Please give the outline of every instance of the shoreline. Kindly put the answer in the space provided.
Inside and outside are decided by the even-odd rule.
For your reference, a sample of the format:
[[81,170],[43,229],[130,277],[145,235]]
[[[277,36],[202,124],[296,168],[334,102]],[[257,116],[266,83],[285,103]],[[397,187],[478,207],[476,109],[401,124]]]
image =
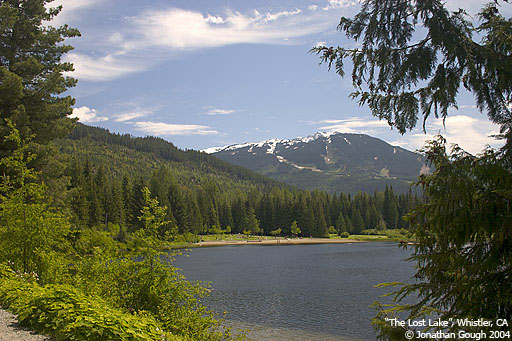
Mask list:
[[248,240],[232,240],[204,241],[191,244],[197,247],[224,246],[233,245],[266,245],[264,246],[273,245],[294,245],[317,244],[331,244],[354,243],[361,243],[368,242],[367,240],[351,239],[340,239],[318,238],[291,238],[289,239],[270,239]]

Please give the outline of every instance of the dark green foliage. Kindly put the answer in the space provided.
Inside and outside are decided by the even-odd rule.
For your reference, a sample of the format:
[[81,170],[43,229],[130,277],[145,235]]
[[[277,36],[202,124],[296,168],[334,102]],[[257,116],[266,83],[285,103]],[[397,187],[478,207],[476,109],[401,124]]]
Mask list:
[[[321,47],[313,49],[329,67],[335,66],[337,74],[344,76],[344,58],[351,58],[353,63],[352,78],[356,91],[351,96],[358,98],[360,104],[367,104],[375,116],[385,119],[402,133],[413,128],[421,115],[424,123],[430,115],[446,118],[450,108],[457,108],[456,97],[462,87],[473,93],[478,107],[495,123],[501,125],[501,137],[507,140],[500,152],[489,149],[476,157],[469,155],[456,146],[449,156],[445,149],[445,141],[440,137],[430,143],[424,150],[435,171],[431,176],[421,176],[420,182],[426,195],[426,203],[414,209],[409,216],[417,241],[412,259],[417,262],[416,283],[402,286],[395,294],[395,302],[389,310],[378,304],[381,310],[374,321],[382,339],[402,338],[404,331],[391,328],[384,318],[397,313],[410,318],[420,318],[432,314],[444,321],[454,318],[482,318],[494,321],[498,318],[510,320],[512,316],[511,265],[511,222],[510,207],[512,179],[512,116],[510,104],[512,97],[512,20],[500,15],[500,5],[510,2],[495,0],[484,6],[478,15],[479,25],[474,27],[465,11],[449,12],[442,1],[417,1],[403,0],[391,1],[365,0],[360,11],[353,19],[342,18],[338,27],[350,38],[361,43],[361,48]],[[384,200],[384,221],[388,224],[403,228],[404,221],[395,218],[411,207],[399,197],[398,201]],[[416,304],[399,304],[407,296],[414,297]],[[456,323],[449,328],[458,329]],[[389,188],[384,195],[389,197]]]
[[[33,137],[31,150],[36,151],[38,158],[31,162],[48,177],[54,179],[58,172],[58,157],[48,157],[52,150],[42,146],[57,137],[63,137],[72,129],[72,120],[66,117],[71,113],[74,100],[69,96],[59,96],[69,88],[75,85],[76,81],[69,77],[64,77],[62,73],[73,70],[72,64],[61,62],[61,57],[73,47],[62,44],[63,39],[78,36],[79,32],[66,26],[56,28],[42,24],[58,15],[59,9],[48,9],[44,6],[51,1],[32,0],[28,1],[10,0],[1,2],[0,7],[0,157],[6,157],[17,147],[4,139],[10,132],[6,119],[14,123],[20,132],[22,139]],[[5,169],[0,168],[0,173],[5,173]]]
[[46,186],[37,182],[38,174],[32,169],[28,168],[27,164],[36,157],[29,150],[29,140],[23,140],[18,130],[8,121],[10,131],[5,140],[16,147],[10,156],[0,159],[0,166],[11,176],[3,174],[0,184],[0,261],[10,261],[13,269],[27,273],[35,272],[39,275],[43,284],[51,279],[59,264],[54,258],[59,256],[56,251],[65,252],[68,246],[65,238],[70,228],[69,224],[63,215],[47,204]]
[[[268,178],[247,170],[244,168],[235,166],[204,153],[193,150],[182,151],[176,147],[171,143],[160,138],[152,137],[139,138],[133,137],[127,134],[124,135],[114,134],[105,129],[77,124],[75,128],[68,137],[68,139],[75,140],[88,140],[112,146],[124,147],[123,151],[127,150],[144,153],[149,156],[152,156],[158,159],[177,163],[183,167],[199,172],[199,171],[214,175],[219,174],[226,174],[241,181],[248,181],[268,186],[276,185],[277,183]],[[148,166],[140,162],[135,166],[138,167]]]
[[[443,320],[447,321],[451,318],[481,318],[493,321],[500,318],[510,321],[512,317],[512,288],[509,280],[512,275],[512,217],[510,213],[510,204],[512,189],[512,175],[504,158],[490,148],[481,155],[474,157],[455,147],[450,155],[446,153],[445,140],[439,137],[428,145],[425,152],[437,170],[431,175],[421,177],[420,183],[424,189],[427,201],[413,210],[409,216],[417,241],[412,259],[418,263],[415,283],[401,286],[395,293],[396,304],[392,310],[382,310],[376,320],[383,339],[390,338],[390,332],[381,319],[393,312],[407,313],[411,318],[420,318],[433,312]],[[401,306],[400,301],[409,296],[418,297],[417,303]],[[498,330],[496,325],[491,329]],[[456,329],[457,325],[450,327]]]
[[365,227],[365,223],[359,210],[356,210],[354,214],[353,213],[352,224],[352,229],[347,232],[350,232],[352,234],[360,234],[361,232]]
[[43,288],[34,282],[27,282],[18,277],[2,264],[3,271],[0,275],[0,304],[18,314],[18,319],[21,324],[52,336],[60,340],[161,340],[180,340],[180,338],[164,331],[164,326],[150,315],[142,313],[133,315],[112,307],[100,298],[88,296],[69,285],[50,285]]
[[463,9],[450,13],[441,1],[419,1],[403,0],[393,1],[365,0],[360,11],[353,19],[342,17],[338,26],[350,39],[360,42],[361,48],[333,47],[315,47],[311,51],[321,55],[321,61],[328,64],[329,68],[334,66],[339,76],[345,76],[344,59],[350,58],[353,64],[352,79],[355,90],[352,96],[359,99],[360,105],[367,104],[375,116],[387,120],[389,124],[404,133],[416,126],[419,117],[423,115],[423,127],[428,116],[447,117],[450,108],[457,108],[456,98],[461,86],[473,93],[480,111],[487,113],[492,121],[502,126],[502,132],[509,131],[511,112],[509,104],[512,97],[512,57],[509,53],[512,49],[512,21],[500,15],[499,1],[491,2],[482,9],[478,16],[481,25],[474,26]]

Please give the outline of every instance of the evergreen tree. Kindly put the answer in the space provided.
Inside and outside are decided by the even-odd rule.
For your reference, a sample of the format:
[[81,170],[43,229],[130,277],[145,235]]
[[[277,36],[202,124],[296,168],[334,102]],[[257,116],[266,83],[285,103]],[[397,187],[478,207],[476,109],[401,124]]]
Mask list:
[[244,230],[251,232],[251,234],[256,234],[260,233],[259,222],[256,217],[255,214],[254,210],[250,205],[247,210],[243,225]]
[[186,204],[183,195],[182,191],[179,187],[177,182],[172,175],[169,179],[167,194],[169,204],[172,211],[172,215],[176,220],[180,234],[190,229],[188,212]]
[[383,217],[386,224],[388,228],[396,228],[398,220],[398,212],[396,198],[391,187],[386,186],[384,194],[383,213]]
[[450,13],[441,0],[427,1],[398,0],[392,2],[376,0],[364,0],[360,11],[353,19],[342,17],[337,28],[349,38],[360,42],[360,48],[319,46],[310,50],[321,56],[321,61],[335,68],[340,77],[345,75],[344,60],[349,57],[352,62],[352,81],[355,91],[351,96],[359,98],[359,104],[367,104],[375,116],[384,119],[401,133],[414,128],[422,114],[425,130],[425,121],[430,116],[447,118],[450,108],[457,108],[456,98],[462,86],[475,96],[477,107],[482,111],[486,111],[491,120],[502,127],[502,132],[508,132],[508,145],[512,136],[510,118],[511,114],[510,103],[512,96],[512,78],[510,73],[512,42],[510,34],[512,22],[500,13],[499,0],[491,2],[482,9],[478,16],[481,25],[474,26],[464,10]]
[[[11,132],[4,119],[8,119],[15,124],[20,133],[22,140],[34,136],[32,144],[45,144],[55,138],[65,136],[72,129],[72,120],[66,117],[71,114],[74,101],[70,96],[59,96],[69,88],[75,85],[76,81],[72,78],[63,76],[64,72],[73,70],[72,64],[61,62],[61,57],[73,48],[62,43],[64,39],[78,36],[79,32],[66,26],[55,28],[46,24],[59,13],[60,9],[47,9],[46,5],[51,1],[43,0],[11,0],[0,2],[0,108],[2,120],[0,120],[0,157],[8,156],[16,148],[15,144],[4,138]],[[0,170],[1,175],[5,173],[6,168]],[[46,158],[46,160],[53,162],[54,158]],[[43,150],[39,147],[38,152]]]
[[359,234],[364,228],[364,221],[361,214],[359,210],[356,210],[353,216],[352,221],[352,230],[348,231],[352,234]]
[[340,235],[344,232],[348,232],[347,226],[344,218],[342,213],[341,211],[336,221],[336,225],[335,226],[337,230]]

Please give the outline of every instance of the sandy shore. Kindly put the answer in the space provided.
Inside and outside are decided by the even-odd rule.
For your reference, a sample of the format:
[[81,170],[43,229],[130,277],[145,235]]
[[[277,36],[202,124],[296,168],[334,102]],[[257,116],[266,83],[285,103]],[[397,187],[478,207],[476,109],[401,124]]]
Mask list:
[[365,242],[360,240],[352,239],[340,239],[318,238],[294,238],[292,239],[271,239],[249,240],[230,240],[226,241],[222,240],[214,241],[206,241],[195,243],[194,245],[202,247],[215,246],[238,245],[289,245],[312,244],[327,244],[350,243],[356,243]]

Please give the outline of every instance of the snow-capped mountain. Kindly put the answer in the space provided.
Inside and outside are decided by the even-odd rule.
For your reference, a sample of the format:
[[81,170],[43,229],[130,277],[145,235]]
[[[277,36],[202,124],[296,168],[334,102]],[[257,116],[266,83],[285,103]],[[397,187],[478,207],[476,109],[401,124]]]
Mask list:
[[423,156],[397,146],[393,146],[379,139],[362,134],[334,133],[319,132],[311,136],[292,139],[273,139],[259,142],[238,144],[217,148],[211,148],[204,151],[212,154],[228,162],[245,167],[278,180],[307,189],[320,189],[332,192],[344,191],[349,192],[382,190],[386,185],[393,185],[396,190],[401,191],[408,190],[410,183],[415,180],[420,173],[426,170]]

